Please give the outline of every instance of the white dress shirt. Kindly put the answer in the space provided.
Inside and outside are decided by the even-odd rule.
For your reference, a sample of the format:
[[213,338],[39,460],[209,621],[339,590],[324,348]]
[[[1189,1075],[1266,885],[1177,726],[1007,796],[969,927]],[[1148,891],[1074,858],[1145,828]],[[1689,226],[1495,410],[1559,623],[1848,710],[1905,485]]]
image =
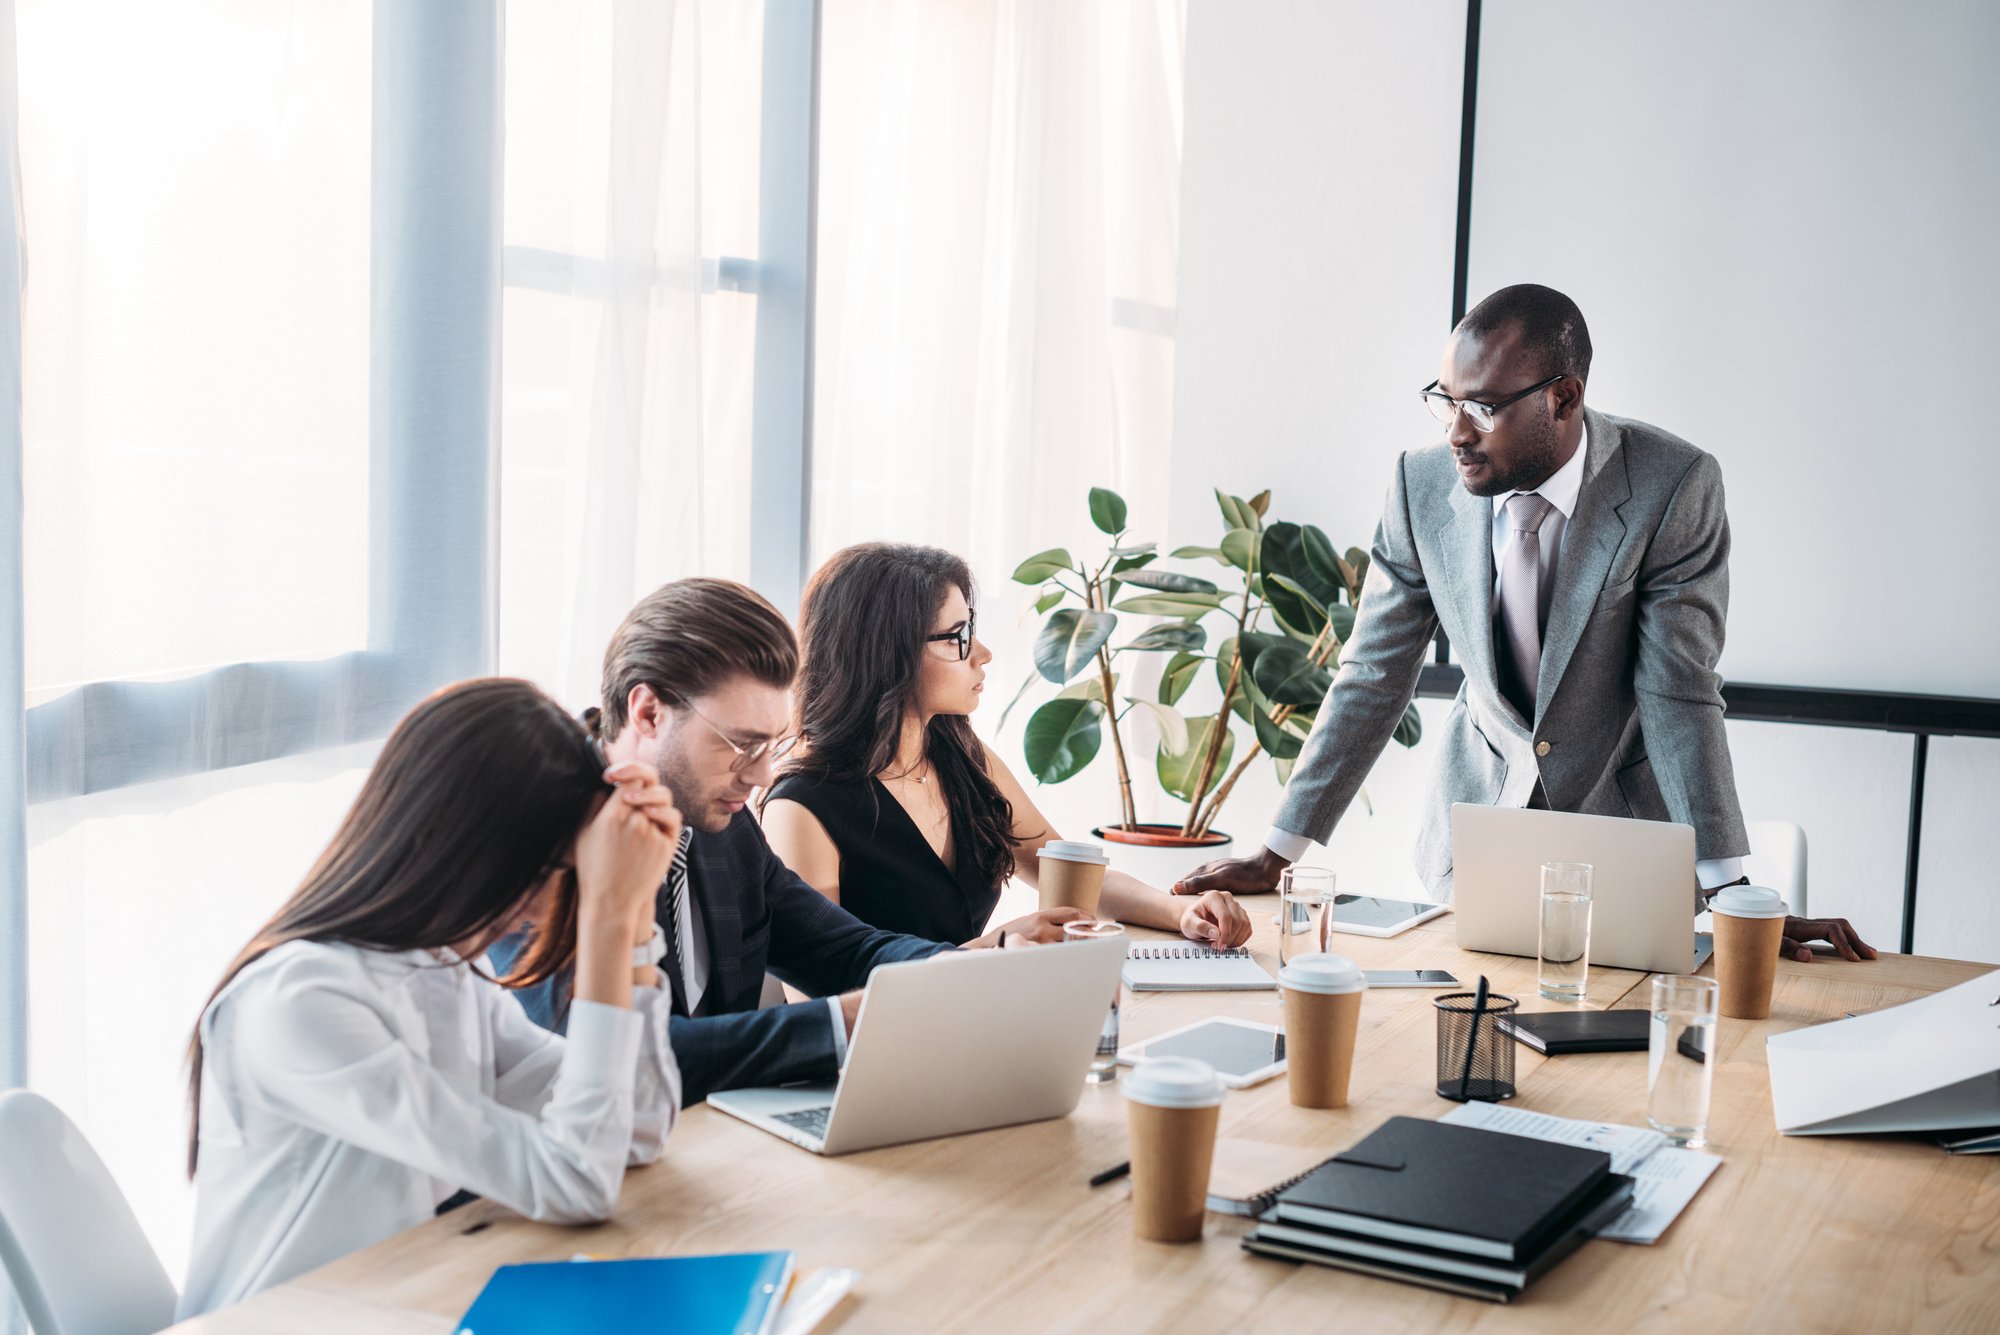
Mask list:
[[[1568,520],[1573,517],[1579,499],[1588,447],[1587,426],[1572,457],[1538,486],[1524,493],[1518,489],[1492,501],[1492,546],[1496,571],[1493,591],[1496,605],[1499,592],[1499,570],[1503,568],[1507,547],[1516,540],[1506,513],[1506,501],[1519,494],[1538,494],[1551,504],[1537,531],[1542,560],[1542,599],[1544,607],[1553,593],[1563,537]],[[1696,881],[1706,889],[1732,882],[1743,875],[1740,857],[1697,861]],[[1267,834],[1265,846],[1288,862],[1297,862],[1311,848],[1311,839],[1273,826]]]
[[605,1218],[615,1206],[625,1166],[656,1159],[680,1107],[680,1077],[666,1036],[671,1001],[661,988],[635,988],[632,1011],[581,1000],[572,1003],[567,1039],[537,1027],[508,991],[481,977],[448,951],[379,952],[337,943],[291,942],[247,966],[204,1013],[194,1258],[179,1310],[182,1318],[222,1307],[433,1217],[436,1207],[462,1187],[536,1219],[581,1223]]

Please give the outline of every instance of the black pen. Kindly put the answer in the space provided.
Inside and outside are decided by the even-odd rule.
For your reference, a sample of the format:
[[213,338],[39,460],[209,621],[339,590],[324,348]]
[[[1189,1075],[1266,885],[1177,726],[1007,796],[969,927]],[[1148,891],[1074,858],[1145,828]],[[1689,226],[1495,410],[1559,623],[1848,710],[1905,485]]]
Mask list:
[[1129,1174],[1130,1170],[1130,1161],[1123,1161],[1094,1175],[1089,1179],[1088,1186],[1094,1188],[1109,1183]]

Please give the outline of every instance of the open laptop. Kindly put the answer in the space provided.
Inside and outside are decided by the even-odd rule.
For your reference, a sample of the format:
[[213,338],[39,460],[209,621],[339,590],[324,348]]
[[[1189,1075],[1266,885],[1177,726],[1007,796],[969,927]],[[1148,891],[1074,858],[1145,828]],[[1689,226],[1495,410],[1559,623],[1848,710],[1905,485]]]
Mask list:
[[1691,826],[1653,821],[1459,803],[1452,806],[1454,911],[1461,949],[1534,957],[1538,951],[1541,864],[1550,861],[1585,862],[1593,866],[1590,960],[1593,965],[1674,974],[1693,973],[1712,953],[1712,937],[1694,932],[1695,836]]
[[1075,1108],[1127,955],[1127,939],[1117,937],[1036,947],[964,951],[880,967],[871,975],[848,1048],[847,1062],[837,1082],[735,1090],[710,1094],[709,1105],[817,1153],[831,1155],[1063,1116]]

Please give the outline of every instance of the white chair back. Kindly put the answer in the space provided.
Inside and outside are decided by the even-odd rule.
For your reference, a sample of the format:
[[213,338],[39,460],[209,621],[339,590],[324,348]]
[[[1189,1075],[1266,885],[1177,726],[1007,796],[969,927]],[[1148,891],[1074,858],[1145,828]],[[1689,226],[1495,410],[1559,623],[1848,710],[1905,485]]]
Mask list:
[[0,1261],[36,1335],[151,1335],[173,1323],[178,1295],[119,1188],[80,1130],[52,1102],[18,1088],[0,1094]]
[[1807,843],[1805,833],[1797,823],[1783,821],[1751,821],[1746,824],[1752,851],[1745,861],[1745,871],[1752,883],[1780,891],[1794,917],[1808,917],[1807,894]]

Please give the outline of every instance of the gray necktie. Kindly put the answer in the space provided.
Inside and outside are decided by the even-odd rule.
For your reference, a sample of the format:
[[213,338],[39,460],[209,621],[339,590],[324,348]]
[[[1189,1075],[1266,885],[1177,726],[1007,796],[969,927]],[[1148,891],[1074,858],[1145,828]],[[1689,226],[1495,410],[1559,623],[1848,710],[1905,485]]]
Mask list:
[[1500,649],[1500,687],[1530,723],[1534,718],[1545,611],[1542,602],[1544,571],[1539,529],[1552,506],[1539,494],[1514,494],[1506,503],[1507,517],[1514,531],[1512,543],[1503,551],[1496,614],[1496,642]]

